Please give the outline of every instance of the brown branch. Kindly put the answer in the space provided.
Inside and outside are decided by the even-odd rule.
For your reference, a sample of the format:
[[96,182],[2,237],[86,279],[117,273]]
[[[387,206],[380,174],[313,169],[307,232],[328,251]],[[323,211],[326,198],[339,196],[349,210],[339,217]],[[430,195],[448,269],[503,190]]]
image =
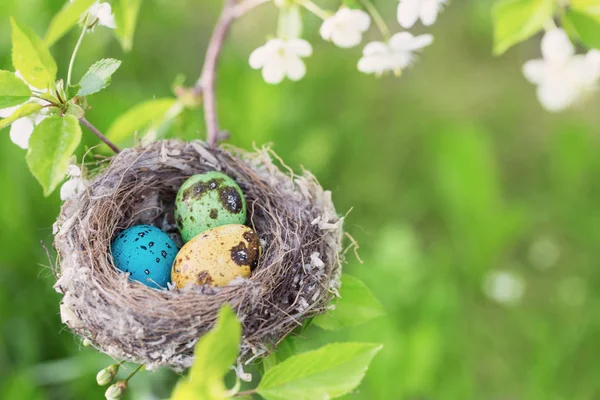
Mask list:
[[228,135],[220,131],[217,114],[216,105],[215,83],[216,79],[216,70],[220,54],[225,40],[229,32],[231,25],[235,19],[240,17],[259,5],[267,2],[269,0],[245,0],[236,5],[236,0],[226,0],[223,9],[210,39],[201,75],[194,88],[195,95],[203,95],[204,101],[203,100],[207,136],[207,140],[209,147],[214,148],[218,142]]
[[120,153],[120,149],[114,144],[86,119],[83,117],[78,121],[96,136],[116,153]]

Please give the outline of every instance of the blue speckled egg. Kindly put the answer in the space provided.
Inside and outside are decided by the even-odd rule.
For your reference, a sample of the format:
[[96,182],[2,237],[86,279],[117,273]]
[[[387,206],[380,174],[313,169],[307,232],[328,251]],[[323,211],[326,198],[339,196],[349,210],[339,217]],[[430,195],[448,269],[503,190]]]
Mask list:
[[156,227],[149,225],[138,225],[129,228],[122,232],[112,241],[112,254],[116,267],[120,270],[129,274],[130,279],[140,282],[152,288],[165,288],[170,279],[172,265],[178,252],[177,246],[168,235]]

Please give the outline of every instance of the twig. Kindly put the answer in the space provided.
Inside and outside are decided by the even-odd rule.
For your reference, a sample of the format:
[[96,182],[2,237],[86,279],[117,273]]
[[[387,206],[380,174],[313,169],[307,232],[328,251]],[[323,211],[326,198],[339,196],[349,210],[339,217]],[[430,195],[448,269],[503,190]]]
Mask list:
[[253,394],[257,393],[257,390],[255,389],[251,389],[253,390],[242,391],[238,392],[235,396],[236,397],[249,396]]
[[216,108],[215,83],[216,77],[216,68],[223,44],[234,18],[232,11],[235,4],[235,0],[225,0],[225,5],[209,42],[208,48],[201,76],[195,87],[196,91],[202,93],[204,97],[204,105],[205,119],[207,134],[207,141],[210,147],[214,148],[217,144],[219,133],[218,119]]
[[80,119],[80,123],[84,126],[96,136],[116,153],[120,153],[120,149],[114,144],[105,136],[94,126],[84,117]]
[[198,95],[203,95],[205,101],[203,101],[208,144],[212,149],[226,135],[220,131],[217,114],[216,105],[215,85],[216,77],[216,70],[220,54],[225,40],[229,32],[231,25],[235,19],[240,17],[259,5],[264,4],[270,0],[245,0],[238,4],[233,0],[226,0],[223,9],[210,39],[201,75],[194,88],[194,92]]
[[391,35],[390,31],[385,21],[377,9],[370,0],[360,0],[363,4],[363,5],[367,10],[372,17],[381,33],[384,39],[387,41],[390,39]]

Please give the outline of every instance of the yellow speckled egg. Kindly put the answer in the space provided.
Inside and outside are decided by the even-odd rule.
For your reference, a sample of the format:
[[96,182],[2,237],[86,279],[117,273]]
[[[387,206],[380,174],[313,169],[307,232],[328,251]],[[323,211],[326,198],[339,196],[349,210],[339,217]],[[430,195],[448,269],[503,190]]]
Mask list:
[[251,273],[257,266],[262,251],[258,235],[250,228],[243,225],[234,224],[222,226],[208,230],[192,238],[178,253],[172,268],[171,277],[172,283],[181,289],[191,284],[218,286],[226,286],[229,282],[238,277],[249,277]]

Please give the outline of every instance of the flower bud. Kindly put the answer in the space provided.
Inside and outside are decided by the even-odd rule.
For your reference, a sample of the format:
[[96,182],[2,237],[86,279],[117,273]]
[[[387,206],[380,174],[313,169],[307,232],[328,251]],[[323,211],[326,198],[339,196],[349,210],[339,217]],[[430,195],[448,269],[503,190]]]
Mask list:
[[109,387],[105,393],[105,396],[107,400],[116,400],[120,399],[123,395],[127,388],[127,381],[123,380],[121,380],[114,384]]
[[113,364],[98,372],[96,378],[98,385],[103,386],[104,386],[112,382],[117,373],[119,368],[119,364]]

